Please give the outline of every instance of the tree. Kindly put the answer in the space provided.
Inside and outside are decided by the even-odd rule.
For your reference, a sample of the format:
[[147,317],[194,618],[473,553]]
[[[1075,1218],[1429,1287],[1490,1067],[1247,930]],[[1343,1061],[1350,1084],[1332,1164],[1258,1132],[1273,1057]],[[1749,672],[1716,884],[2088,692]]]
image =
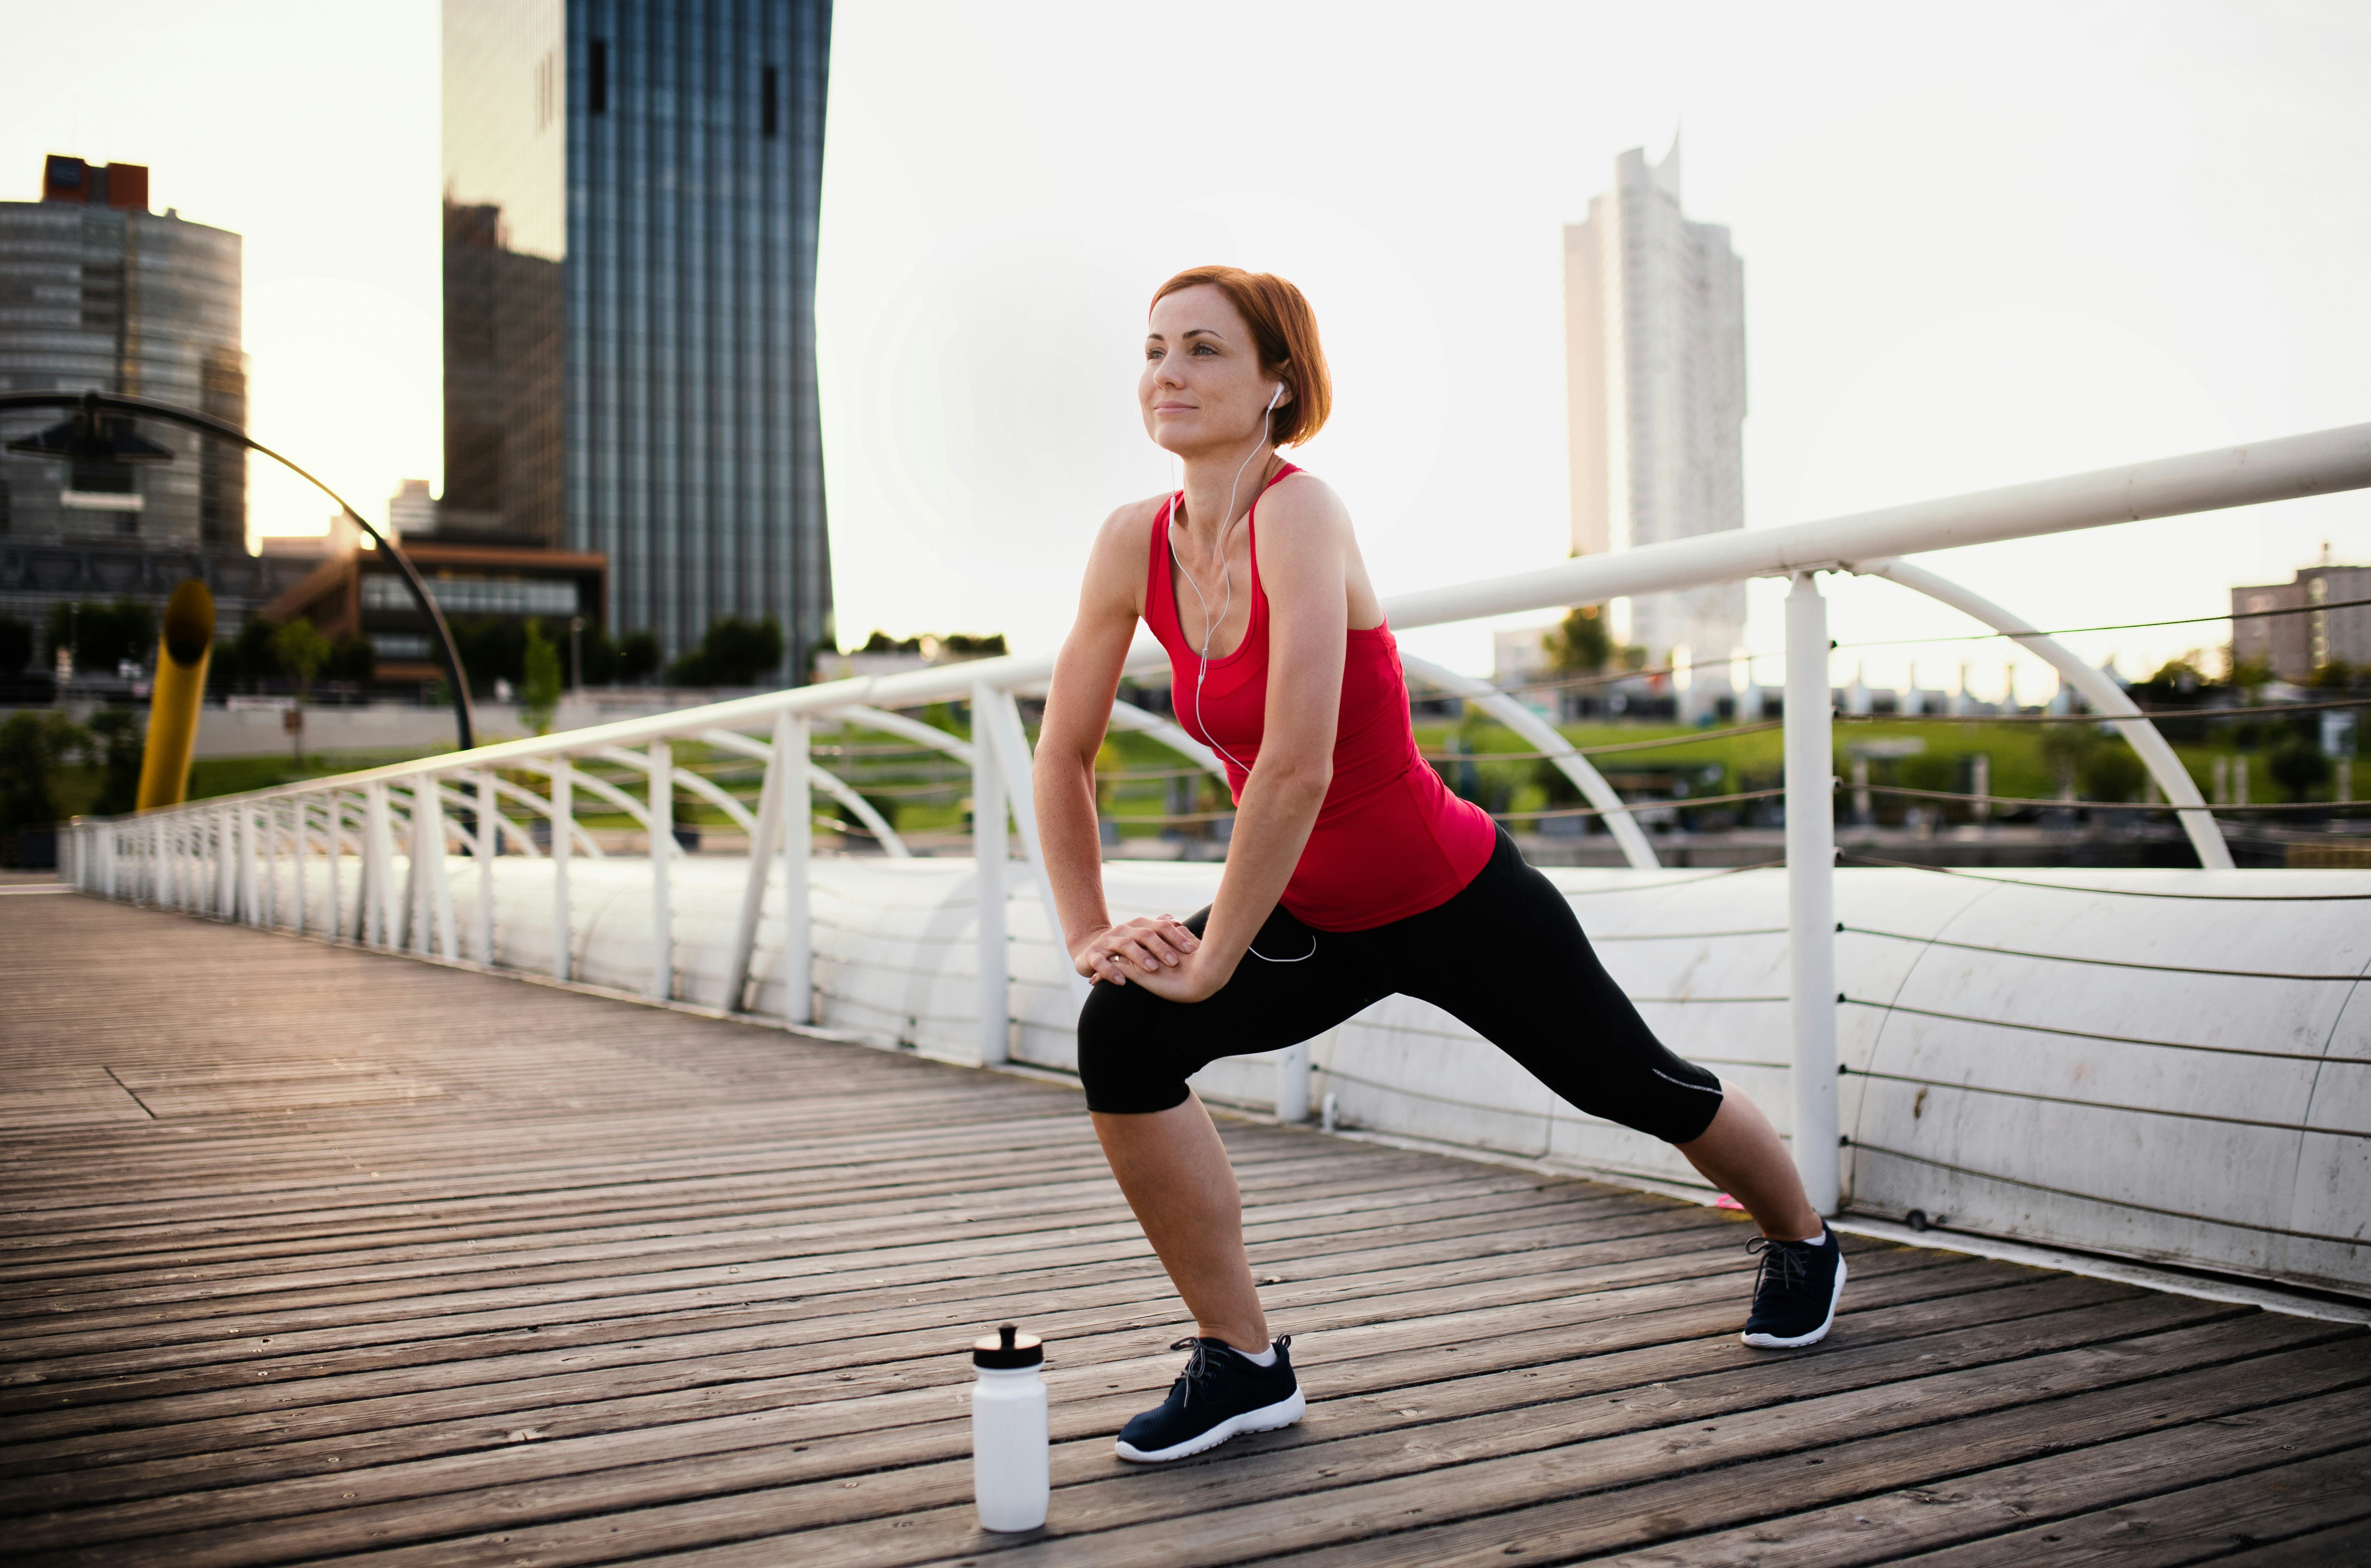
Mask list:
[[2037,749],[2049,766],[2053,784],[2062,795],[2072,795],[2086,763],[2099,744],[2095,726],[2085,721],[2045,724]]
[[2099,744],[2083,760],[2079,779],[2086,799],[2106,801],[2127,801],[2138,797],[2148,773],[2145,765],[2130,744],[2119,742]]
[[618,645],[601,626],[587,626],[579,635],[579,654],[583,684],[589,686],[614,685],[619,676],[620,654]]
[[271,644],[275,662],[282,672],[297,684],[299,704],[309,698],[311,685],[331,655],[332,646],[317,629],[308,617],[297,617],[281,625],[272,635]]
[[1543,646],[1552,668],[1559,672],[1592,674],[1602,670],[1617,651],[1600,605],[1584,605],[1570,609],[1559,626],[1544,636]]
[[325,671],[330,679],[359,685],[372,681],[376,672],[376,648],[366,636],[351,633],[333,640]]
[[526,623],[523,662],[522,716],[533,733],[549,733],[562,686],[559,649],[544,633],[540,620],[530,619]]
[[679,658],[669,674],[676,683],[689,686],[749,686],[779,670],[783,657],[783,636],[779,621],[771,615],[754,621],[729,616],[712,621],[699,649]]
[[27,622],[11,617],[0,617],[0,678],[11,677],[21,672],[32,657],[35,647],[34,628]]
[[61,815],[57,787],[66,754],[87,742],[87,733],[61,712],[51,710],[19,711],[0,723],[0,830],[48,827]]
[[628,632],[619,642],[618,678],[628,683],[643,683],[657,672],[662,660],[656,636],[646,630]]
[[145,734],[139,713],[128,709],[109,707],[93,715],[88,726],[93,741],[86,755],[95,754],[102,776],[98,797],[91,810],[100,815],[130,813],[136,805],[138,783],[145,752]]
[[2273,750],[2267,758],[2267,772],[2292,801],[2302,801],[2315,789],[2326,782],[2333,769],[2331,761],[2310,739],[2292,733]]
[[272,644],[276,628],[269,622],[252,616],[242,627],[237,638],[215,650],[210,667],[209,685],[221,691],[261,681],[278,673],[279,664]]

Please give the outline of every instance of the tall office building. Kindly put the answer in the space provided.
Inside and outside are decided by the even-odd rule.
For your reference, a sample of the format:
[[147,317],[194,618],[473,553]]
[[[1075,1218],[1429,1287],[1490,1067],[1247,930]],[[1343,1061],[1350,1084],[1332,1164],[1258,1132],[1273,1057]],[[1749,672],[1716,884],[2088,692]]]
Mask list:
[[[0,391],[119,392],[195,409],[245,426],[249,366],[241,346],[242,245],[241,236],[149,210],[149,168],[52,154],[43,160],[38,202],[0,202]],[[219,636],[235,637],[245,617],[303,573],[304,566],[248,554],[246,454],[178,426],[136,420],[135,433],[172,453],[171,461],[130,465],[63,462],[53,457],[0,451],[0,617],[45,628],[62,605],[129,599],[160,608],[177,582],[195,575],[214,591]],[[62,422],[65,408],[0,414],[0,447]],[[102,691],[114,670],[77,670],[77,690],[128,697],[130,684]],[[20,673],[0,669],[0,686]]]
[[446,478],[439,517],[477,535],[607,555],[612,630],[653,630],[670,657],[696,646],[715,617],[776,616],[786,632],[785,678],[801,679],[810,654],[833,636],[815,359],[813,300],[830,22],[830,0],[445,0],[444,106]]
[[[1743,526],[1741,426],[1746,409],[1742,270],[1725,226],[1688,222],[1681,205],[1681,159],[1677,138],[1665,159],[1650,165],[1638,148],[1619,155],[1613,191],[1591,199],[1588,221],[1564,228],[1572,551],[1579,556]],[[1683,646],[1697,660],[1727,658],[1742,642],[1747,603],[1741,583],[1637,598],[1629,606],[1628,640],[1659,660]]]
[[[148,167],[53,155],[45,158],[40,202],[0,203],[0,391],[107,391],[147,398],[245,423],[247,362],[241,348],[241,236],[148,210]],[[104,539],[179,547],[218,545],[244,551],[246,528],[245,455],[176,426],[142,422],[138,432],[175,454],[170,463],[69,467],[51,458],[17,454],[0,456],[0,532],[15,539]],[[65,417],[63,409],[7,416],[3,435],[10,441]]]

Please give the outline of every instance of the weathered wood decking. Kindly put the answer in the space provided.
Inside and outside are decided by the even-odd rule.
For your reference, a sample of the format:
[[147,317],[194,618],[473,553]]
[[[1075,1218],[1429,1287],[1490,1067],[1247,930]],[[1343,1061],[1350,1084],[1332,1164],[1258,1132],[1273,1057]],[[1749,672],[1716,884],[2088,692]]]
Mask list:
[[[1111,1457],[1112,1431],[1167,1386],[1183,1322],[1068,1090],[58,894],[0,895],[0,1556],[33,1562],[485,1564],[1540,1563],[1606,1556],[1657,1562],[2341,1562],[2371,1558],[2371,1338],[2355,1329],[1929,1251],[1857,1245],[1845,1319],[1817,1352],[1767,1355],[1736,1342],[1750,1271],[1744,1226],[1708,1211],[1618,1190],[1261,1126],[1229,1125],[1273,1321],[1296,1338],[1313,1411],[1304,1424],[1148,1473]],[[981,1537],[968,1509],[967,1341],[1004,1319],[1048,1337],[1058,1487],[1044,1539]]]

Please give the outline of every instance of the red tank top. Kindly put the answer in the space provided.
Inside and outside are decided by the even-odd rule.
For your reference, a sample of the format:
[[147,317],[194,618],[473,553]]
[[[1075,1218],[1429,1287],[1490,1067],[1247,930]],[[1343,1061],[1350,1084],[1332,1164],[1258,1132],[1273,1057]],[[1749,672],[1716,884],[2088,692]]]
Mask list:
[[[1495,846],[1496,826],[1481,809],[1452,795],[1417,750],[1396,641],[1386,625],[1348,631],[1331,785],[1281,902],[1290,914],[1319,930],[1369,929],[1438,906],[1464,887],[1486,865]],[[1171,657],[1174,709],[1181,727],[1219,753],[1238,802],[1264,731],[1268,649],[1268,605],[1258,576],[1255,504],[1245,522],[1251,565],[1251,616],[1243,640],[1232,654],[1209,660],[1206,676],[1198,652],[1185,636],[1176,606],[1169,524],[1174,495],[1160,510],[1151,530],[1145,620]],[[1299,471],[1286,464],[1268,484]]]

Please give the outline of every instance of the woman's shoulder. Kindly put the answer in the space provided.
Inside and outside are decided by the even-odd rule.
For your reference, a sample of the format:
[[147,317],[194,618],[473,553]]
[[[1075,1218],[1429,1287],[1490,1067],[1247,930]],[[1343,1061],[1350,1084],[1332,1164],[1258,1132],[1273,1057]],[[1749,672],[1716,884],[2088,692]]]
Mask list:
[[1290,535],[1322,534],[1350,529],[1348,511],[1336,491],[1323,479],[1306,470],[1298,468],[1275,481],[1259,499],[1258,524],[1262,529],[1272,533],[1279,528]]
[[1151,532],[1166,496],[1158,495],[1121,504],[1097,528],[1087,571],[1090,594],[1110,595],[1136,605],[1139,614],[1144,580],[1150,565]]
[[1110,513],[1097,530],[1094,549],[1099,558],[1116,550],[1140,561],[1149,555],[1151,530],[1169,497],[1162,494],[1125,502]]

